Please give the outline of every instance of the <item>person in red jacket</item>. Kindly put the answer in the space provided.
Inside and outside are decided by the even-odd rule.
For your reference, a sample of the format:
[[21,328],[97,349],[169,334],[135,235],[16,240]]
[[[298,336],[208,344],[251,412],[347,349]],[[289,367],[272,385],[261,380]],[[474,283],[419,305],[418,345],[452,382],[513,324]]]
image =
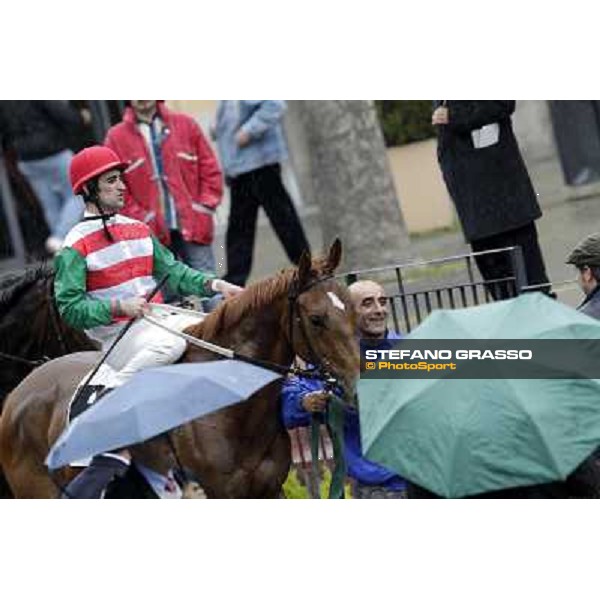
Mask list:
[[127,188],[123,214],[148,224],[160,241],[172,250],[177,257],[193,268],[202,271],[216,271],[214,256],[211,245],[214,235],[214,212],[222,199],[223,189],[222,174],[216,158],[199,125],[189,115],[169,110],[161,100],[132,100],[124,113],[122,121],[109,129],[104,144],[114,150],[127,165],[123,175]]

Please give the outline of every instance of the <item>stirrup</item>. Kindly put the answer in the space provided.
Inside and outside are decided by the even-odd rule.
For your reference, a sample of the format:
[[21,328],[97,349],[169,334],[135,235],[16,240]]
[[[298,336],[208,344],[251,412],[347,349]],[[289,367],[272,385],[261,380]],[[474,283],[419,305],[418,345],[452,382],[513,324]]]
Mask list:
[[92,388],[91,389],[86,398],[86,405],[89,406],[96,404],[96,402],[109,393],[115,389],[114,387],[109,387],[101,385],[93,385],[88,387]]
[[109,387],[103,386],[102,389],[98,390],[95,398],[96,399],[92,402],[95,403],[106,395],[113,391],[116,388],[112,387]]

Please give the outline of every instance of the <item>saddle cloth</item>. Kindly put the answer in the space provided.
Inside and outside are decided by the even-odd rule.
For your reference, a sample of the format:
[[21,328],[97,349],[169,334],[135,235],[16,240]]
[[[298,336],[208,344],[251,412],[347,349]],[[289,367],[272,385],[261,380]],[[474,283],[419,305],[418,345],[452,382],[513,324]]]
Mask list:
[[108,364],[103,363],[93,377],[90,382],[83,387],[84,383],[93,369],[86,372],[70,400],[67,415],[67,423],[70,423],[85,410],[94,404],[101,392],[111,380],[114,376],[115,372]]
[[[89,375],[93,370],[93,368],[86,372],[70,400],[67,415],[67,426],[74,419],[93,404],[100,395],[100,392],[106,387],[106,383],[113,377],[114,371],[109,365],[103,363],[91,380],[90,383],[84,386],[84,383]],[[73,463],[72,462],[71,467],[83,468],[89,466],[93,457],[89,457]]]

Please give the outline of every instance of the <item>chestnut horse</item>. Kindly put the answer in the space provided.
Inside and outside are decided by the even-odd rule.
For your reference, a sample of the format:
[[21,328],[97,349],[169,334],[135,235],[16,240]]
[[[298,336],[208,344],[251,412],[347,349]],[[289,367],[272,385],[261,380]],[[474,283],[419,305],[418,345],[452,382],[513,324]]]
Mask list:
[[[347,290],[332,277],[341,257],[341,243],[336,241],[325,258],[312,260],[308,254],[303,256],[297,269],[289,269],[251,286],[242,294],[223,303],[201,323],[185,330],[191,335],[233,349],[240,354],[288,367],[296,355],[333,373],[348,398],[353,398],[354,384],[359,371],[359,353],[354,331],[354,318]],[[186,424],[173,432],[173,441],[182,465],[194,473],[210,498],[278,498],[290,465],[290,446],[289,437],[280,419],[278,398],[281,380],[269,385],[246,401]],[[91,353],[79,353],[54,360],[35,370],[8,396],[0,421],[0,460],[6,477],[16,497],[56,498],[57,490],[44,465],[45,456],[65,425],[68,403],[76,385],[98,355]],[[215,355],[190,345],[182,360],[189,362],[214,361]],[[61,485],[66,482],[68,474],[64,471],[55,475]]]

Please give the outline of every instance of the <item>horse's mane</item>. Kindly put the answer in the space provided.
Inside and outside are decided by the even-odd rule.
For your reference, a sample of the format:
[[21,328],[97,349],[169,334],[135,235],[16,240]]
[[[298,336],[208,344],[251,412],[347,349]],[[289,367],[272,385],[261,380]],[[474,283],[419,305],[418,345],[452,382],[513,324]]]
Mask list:
[[36,282],[43,280],[45,281],[54,274],[53,267],[43,262],[42,264],[35,267],[28,267],[16,273],[7,275],[0,280],[0,318],[3,316],[17,304],[24,293],[28,291]]
[[[200,323],[189,328],[188,334],[205,339],[212,339],[221,332],[232,328],[250,313],[254,313],[268,305],[276,299],[287,293],[298,272],[297,268],[288,268],[273,276],[264,279],[252,284],[246,288],[245,292],[222,303]],[[311,276],[317,276],[326,269],[327,262],[323,257],[313,260],[311,268]]]

